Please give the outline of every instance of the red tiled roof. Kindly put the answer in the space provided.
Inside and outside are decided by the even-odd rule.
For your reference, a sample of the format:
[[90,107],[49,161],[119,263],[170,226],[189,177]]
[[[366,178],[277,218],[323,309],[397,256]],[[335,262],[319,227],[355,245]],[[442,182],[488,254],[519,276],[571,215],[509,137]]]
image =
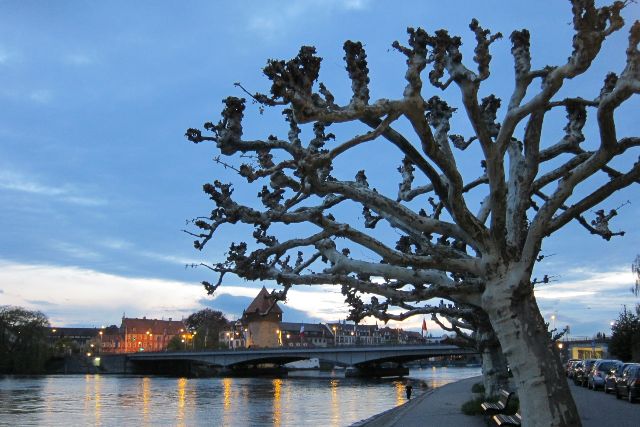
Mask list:
[[125,329],[129,334],[134,333],[146,333],[147,331],[155,335],[161,335],[165,334],[170,335],[176,335],[184,331],[186,327],[182,321],[176,321],[170,320],[127,318],[123,318],[121,327],[124,333]]
[[263,286],[259,293],[251,303],[245,310],[245,313],[257,313],[263,315],[270,313],[282,313],[281,309],[275,301],[271,298],[267,289]]

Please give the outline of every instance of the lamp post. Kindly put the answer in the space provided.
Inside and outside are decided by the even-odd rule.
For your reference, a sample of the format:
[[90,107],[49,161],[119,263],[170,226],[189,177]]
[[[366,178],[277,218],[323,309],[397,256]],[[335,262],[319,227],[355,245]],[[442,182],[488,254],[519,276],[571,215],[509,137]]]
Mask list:
[[337,335],[336,328],[334,325],[332,328],[333,329],[334,341],[334,347],[338,346],[337,345],[337,338],[336,333]]

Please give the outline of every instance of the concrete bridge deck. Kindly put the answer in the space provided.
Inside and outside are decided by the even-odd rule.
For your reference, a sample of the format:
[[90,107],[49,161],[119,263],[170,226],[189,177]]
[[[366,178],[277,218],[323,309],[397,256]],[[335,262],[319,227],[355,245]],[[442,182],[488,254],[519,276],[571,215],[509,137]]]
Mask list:
[[315,358],[344,366],[360,366],[380,364],[387,362],[403,363],[430,357],[442,356],[475,354],[475,351],[451,345],[433,344],[424,345],[368,346],[313,348],[300,347],[288,348],[267,348],[190,352],[186,351],[176,352],[144,352],[127,355],[128,361],[140,363],[158,361],[187,361],[225,368],[244,365],[264,363],[283,364],[295,361]]

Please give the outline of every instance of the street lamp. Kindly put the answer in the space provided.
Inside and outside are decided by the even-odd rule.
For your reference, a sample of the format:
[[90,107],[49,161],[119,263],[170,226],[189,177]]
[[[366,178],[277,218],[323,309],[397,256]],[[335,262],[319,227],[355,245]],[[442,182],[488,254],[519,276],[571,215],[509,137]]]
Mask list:
[[334,326],[331,328],[333,329],[334,341],[334,347],[337,346],[337,340],[336,327]]

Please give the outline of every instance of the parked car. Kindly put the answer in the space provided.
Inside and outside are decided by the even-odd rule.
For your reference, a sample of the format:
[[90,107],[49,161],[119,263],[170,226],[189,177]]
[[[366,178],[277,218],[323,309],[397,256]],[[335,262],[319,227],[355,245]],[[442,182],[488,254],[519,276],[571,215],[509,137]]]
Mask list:
[[605,380],[604,389],[603,387],[604,393],[615,392],[617,378],[621,377],[623,372],[626,367],[633,363],[618,363],[615,368],[611,369],[609,373],[606,375]]
[[618,360],[610,359],[598,359],[593,365],[587,376],[587,387],[590,389],[597,390],[601,388],[605,389],[604,388],[605,378],[608,373],[622,362]]
[[621,377],[617,379],[615,393],[618,399],[625,397],[632,403],[636,398],[640,397],[640,364],[634,363],[625,368]]
[[574,375],[574,382],[581,386],[586,387],[588,383],[588,375],[593,365],[597,359],[584,359],[582,367],[578,368]]
[[566,367],[566,375],[568,378],[572,378],[573,376],[573,365],[574,367],[575,363],[579,361],[579,359],[571,359],[567,362]]
[[576,385],[578,385],[579,384],[578,379],[584,367],[584,361],[577,361],[572,365],[571,372],[571,377]]

